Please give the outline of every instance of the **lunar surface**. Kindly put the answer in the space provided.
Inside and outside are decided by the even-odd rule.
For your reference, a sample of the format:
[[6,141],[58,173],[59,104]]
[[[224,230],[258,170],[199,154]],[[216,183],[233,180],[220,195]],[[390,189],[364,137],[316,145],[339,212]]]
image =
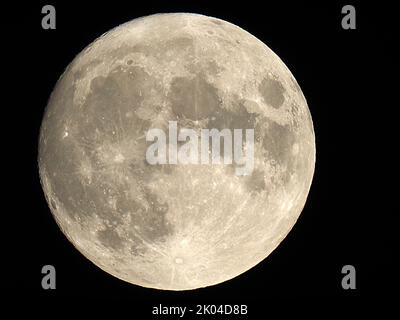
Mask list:
[[[304,96],[294,77],[278,56],[259,40],[239,27],[220,19],[194,14],[179,13],[154,15],[134,20],[113,29],[93,42],[74,59],[60,78],[51,95],[43,119],[40,133],[38,162],[42,187],[52,213],[63,233],[79,251],[97,266],[116,277],[140,286],[171,290],[187,290],[213,285],[236,277],[265,259],[279,244],[292,228],[304,207],[314,173],[315,157],[315,140],[311,116]],[[146,140],[146,132],[155,127],[167,131],[170,121],[176,121],[178,128],[205,129],[254,129],[254,165],[250,174],[235,175],[236,164],[149,164],[146,160],[146,151],[152,143]]]

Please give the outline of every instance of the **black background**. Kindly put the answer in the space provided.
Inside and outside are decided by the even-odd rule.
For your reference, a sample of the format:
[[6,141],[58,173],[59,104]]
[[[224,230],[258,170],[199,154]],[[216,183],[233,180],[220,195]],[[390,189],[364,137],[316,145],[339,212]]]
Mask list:
[[[395,38],[393,7],[381,2],[371,5],[355,2],[340,2],[324,3],[300,2],[273,4],[269,1],[235,3],[219,1],[149,1],[75,2],[37,1],[37,3],[7,5],[2,7],[3,41],[3,94],[6,98],[3,108],[3,198],[2,259],[3,277],[2,286],[9,296],[21,300],[60,301],[71,298],[85,299],[128,300],[133,310],[151,318],[151,307],[163,303],[188,306],[199,303],[248,303],[252,319],[274,298],[295,299],[320,297],[338,302],[338,309],[344,300],[390,298],[396,285],[394,264],[397,227],[394,223],[396,208],[397,163],[396,118],[398,76],[394,76],[397,56],[393,50]],[[159,12],[193,12],[214,16],[236,24],[266,43],[287,65],[299,83],[307,100],[314,122],[317,147],[316,171],[307,203],[296,225],[276,250],[265,260],[244,274],[218,285],[193,291],[177,292],[153,290],[132,285],[112,277],[95,266],[78,252],[60,231],[50,213],[40,186],[37,167],[37,141],[42,115],[52,89],[65,68],[83,48],[109,29],[134,18]],[[42,30],[41,25],[41,7],[52,3],[57,9],[57,30]],[[41,267],[47,264],[55,265],[57,272],[57,289],[44,291],[41,287]],[[357,14],[357,30],[343,30],[341,26],[341,7],[346,4],[354,4]],[[341,268],[347,264],[355,265],[357,273],[357,290],[343,290],[341,286]]]

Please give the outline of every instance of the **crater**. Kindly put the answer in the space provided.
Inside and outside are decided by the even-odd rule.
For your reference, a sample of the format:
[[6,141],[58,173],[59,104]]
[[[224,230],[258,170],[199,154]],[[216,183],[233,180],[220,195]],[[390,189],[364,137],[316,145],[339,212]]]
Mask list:
[[174,260],[176,264],[182,264],[183,263],[183,259],[179,257],[176,257],[178,258],[174,258],[176,259]]
[[54,199],[50,199],[50,205],[53,210],[57,210],[57,205]]

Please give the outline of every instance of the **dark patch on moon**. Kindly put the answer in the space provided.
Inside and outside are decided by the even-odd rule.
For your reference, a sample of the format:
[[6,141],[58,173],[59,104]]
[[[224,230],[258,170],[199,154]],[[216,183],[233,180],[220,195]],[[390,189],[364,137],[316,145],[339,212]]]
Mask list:
[[233,130],[234,129],[255,129],[257,114],[248,112],[247,108],[244,106],[245,100],[241,100],[237,97],[233,96],[229,105],[229,109],[227,108],[222,108],[214,109],[210,115],[209,128],[215,128],[219,130],[226,128]]
[[97,231],[97,236],[99,240],[105,247],[109,247],[115,250],[120,250],[123,246],[123,241],[117,232],[111,227],[107,227],[103,230],[101,230]]
[[295,137],[288,125],[280,125],[273,121],[269,120],[267,130],[262,142],[263,147],[269,154],[271,158],[275,160],[279,163],[283,163],[287,158],[292,146],[295,141]]
[[[248,112],[248,111],[244,105],[245,100],[239,100],[239,98],[234,95],[228,109],[219,108],[214,110],[210,117],[208,128],[214,128],[220,131],[224,129],[228,129],[232,130],[237,129],[242,129],[242,141],[245,142],[246,136],[245,129],[255,129],[256,123],[257,114]],[[221,144],[221,148],[220,152],[222,156],[224,152],[224,144]],[[211,151],[212,146],[211,144],[211,140],[210,138],[209,146]],[[236,164],[233,165],[236,167]],[[256,129],[255,132],[256,135]]]
[[259,86],[259,91],[263,98],[265,102],[273,107],[273,108],[278,109],[283,103],[285,99],[284,96],[285,89],[282,84],[282,83],[275,79],[271,77],[267,77],[262,80],[262,81]]
[[[79,123],[77,137],[82,137],[96,144],[105,140],[110,140],[116,142],[127,136],[130,139],[140,136],[149,128],[150,122],[142,119],[137,116],[135,112],[151,94],[150,89],[158,89],[162,92],[157,82],[142,68],[135,66],[131,66],[125,71],[119,68],[114,69],[107,77],[100,76],[95,78],[91,81],[91,89],[80,112],[75,115],[76,119],[75,123]],[[93,119],[85,123],[84,119]],[[129,113],[129,117],[125,116]]]
[[[169,50],[178,52],[182,52],[182,51],[187,49],[188,48],[193,48],[194,42],[193,38],[189,37],[179,37],[163,42],[160,47],[160,52],[164,53],[164,52]],[[154,49],[155,48],[151,49],[154,50]]]
[[251,175],[245,177],[245,184],[248,190],[253,193],[258,193],[266,189],[266,187],[264,179],[264,173],[262,170],[254,169]]
[[88,72],[89,72],[97,66],[103,61],[99,59],[92,59],[91,61],[81,66],[78,70],[74,72],[73,76],[75,81],[78,80],[83,79],[87,73]]
[[208,76],[209,77],[214,78],[218,78],[221,72],[227,69],[221,65],[214,60],[212,59],[208,59],[205,61],[199,61],[187,64],[185,67],[189,72],[194,74],[198,73],[198,70],[203,70],[202,72]]
[[184,77],[177,77],[172,80],[170,90],[168,94],[168,99],[171,105],[172,110],[178,119],[183,118],[189,119],[194,121],[208,118],[216,109],[219,109],[220,101],[217,89],[206,81],[202,75],[196,75],[192,80]]
[[279,165],[286,170],[282,178],[282,182],[286,183],[290,177],[293,171],[296,160],[297,162],[296,156],[292,155],[293,146],[297,141],[297,136],[295,132],[287,125],[279,125],[273,121],[269,120],[267,129],[262,142],[263,147],[266,151],[269,158],[275,160],[278,165]]

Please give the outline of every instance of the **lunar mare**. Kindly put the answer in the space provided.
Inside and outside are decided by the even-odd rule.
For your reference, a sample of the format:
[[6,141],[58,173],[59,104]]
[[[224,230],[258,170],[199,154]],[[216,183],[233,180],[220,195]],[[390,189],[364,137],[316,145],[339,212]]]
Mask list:
[[[159,289],[184,290],[214,285],[233,278],[253,267],[269,255],[288,234],[302,211],[311,185],[315,162],[315,141],[312,121],[305,98],[294,77],[282,61],[266,45],[244,30],[223,20],[195,14],[178,13],[154,15],[134,20],[113,29],[93,42],[74,59],[60,78],[50,97],[41,126],[38,160],[41,183],[51,211],[61,230],[81,253],[103,270],[132,284]],[[176,121],[178,128],[207,129],[254,129],[254,168],[248,176],[235,175],[235,164],[151,165],[144,160],[149,143],[145,140],[146,132],[154,127],[167,131],[169,121]]]

